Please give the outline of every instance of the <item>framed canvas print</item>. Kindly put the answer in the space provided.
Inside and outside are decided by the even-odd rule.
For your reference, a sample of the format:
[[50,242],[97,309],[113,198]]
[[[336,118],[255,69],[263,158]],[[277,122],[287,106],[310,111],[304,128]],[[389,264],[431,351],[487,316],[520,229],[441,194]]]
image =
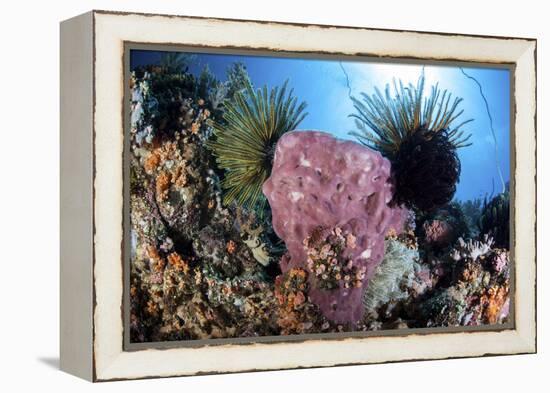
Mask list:
[[479,36],[94,11],[61,23],[61,368],[67,372],[95,381],[494,355],[536,352],[536,43],[535,39]]

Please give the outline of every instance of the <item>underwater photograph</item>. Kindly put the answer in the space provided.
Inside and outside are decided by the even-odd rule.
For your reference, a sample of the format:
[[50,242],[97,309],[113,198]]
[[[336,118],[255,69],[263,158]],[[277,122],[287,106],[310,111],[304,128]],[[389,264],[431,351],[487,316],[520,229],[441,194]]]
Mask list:
[[306,57],[288,54],[211,53],[138,48],[127,50],[125,151],[126,194],[127,332],[130,343],[143,343],[380,331],[407,333],[407,329],[440,328],[504,327],[511,322],[513,266],[510,256],[510,208],[512,69],[499,65],[428,63],[361,57]]

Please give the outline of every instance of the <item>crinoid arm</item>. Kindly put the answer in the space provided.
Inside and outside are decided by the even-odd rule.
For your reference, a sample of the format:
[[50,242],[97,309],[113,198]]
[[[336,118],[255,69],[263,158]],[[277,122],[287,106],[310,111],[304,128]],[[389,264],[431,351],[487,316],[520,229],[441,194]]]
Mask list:
[[462,98],[455,98],[446,90],[441,91],[437,84],[433,86],[428,97],[424,97],[425,80],[423,72],[416,86],[394,81],[392,90],[388,84],[383,93],[377,88],[372,96],[362,92],[361,99],[351,97],[356,112],[350,115],[355,121],[357,130],[351,132],[360,143],[376,150],[389,159],[392,164],[392,177],[395,189],[392,203],[417,210],[428,211],[448,203],[453,198],[460,173],[460,164],[456,149],[470,145],[471,134],[467,134],[462,128],[473,119],[458,121],[464,112],[459,108]]
[[217,163],[225,172],[222,186],[225,190],[224,203],[229,204],[234,202],[246,208],[262,211],[265,206],[266,200],[262,193],[262,185],[270,174],[275,146],[280,137],[285,133],[295,129],[308,113],[303,112],[307,106],[305,102],[298,103],[292,89],[288,90],[288,80],[280,87],[274,87],[269,92],[267,86],[256,90],[252,87],[251,82],[247,81],[244,89],[235,93],[233,100],[227,100],[224,104],[225,111],[222,122],[213,124],[214,136],[209,145],[215,155]]
[[377,87],[374,94],[370,95],[362,92],[361,99],[352,96],[353,103],[356,113],[349,115],[355,119],[357,130],[351,132],[361,143],[377,150],[390,159],[394,156],[404,140],[408,138],[421,129],[426,129],[433,133],[445,131],[450,142],[457,148],[468,146],[471,134],[465,134],[463,127],[474,119],[469,119],[456,123],[463,114],[463,110],[458,110],[463,98],[455,98],[446,90],[441,91],[438,85],[432,86],[430,95],[424,98],[425,78],[422,73],[415,87],[413,84],[404,85],[402,81],[393,81],[393,93],[388,83],[383,94]]

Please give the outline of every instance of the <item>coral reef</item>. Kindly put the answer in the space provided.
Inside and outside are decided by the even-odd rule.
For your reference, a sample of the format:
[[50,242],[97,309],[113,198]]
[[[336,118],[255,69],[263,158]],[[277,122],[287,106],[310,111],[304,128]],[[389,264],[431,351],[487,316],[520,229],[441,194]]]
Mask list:
[[[265,265],[270,259],[270,243],[257,219],[253,215],[239,216],[235,210],[223,206],[219,179],[212,169],[214,160],[205,146],[206,137],[209,133],[210,103],[204,99],[195,95],[197,81],[186,75],[173,76],[163,69],[134,75],[134,106],[143,105],[150,109],[136,112],[133,124],[130,167],[132,243],[131,286],[131,339],[138,342],[279,334],[273,284],[265,280]],[[178,92],[171,90],[169,106],[160,96],[149,95],[172,80],[184,80],[192,82],[187,88]],[[162,129],[159,119],[152,120],[150,102],[157,102],[154,111],[162,110],[162,116],[170,118]],[[172,109],[178,107],[177,121]]]
[[195,98],[196,81],[192,75],[185,73],[170,73],[160,67],[158,71],[153,69],[135,71],[131,86],[133,86],[132,97],[131,135],[133,142],[139,145],[152,143],[155,136],[159,139],[174,138],[177,133],[181,134],[182,130],[193,130],[198,133],[197,120],[202,116],[206,116],[208,108],[204,106],[204,102]]
[[223,201],[228,205],[234,201],[245,208],[256,209],[262,214],[265,203],[265,199],[262,194],[262,185],[269,176],[271,171],[275,146],[280,137],[285,133],[296,128],[306,115],[303,111],[307,105],[303,102],[297,106],[297,100],[291,89],[287,95],[287,81],[281,88],[275,87],[269,93],[266,86],[262,89],[254,90],[250,83],[246,84],[244,91],[235,91],[234,100],[225,102],[223,120],[214,124],[214,138],[209,145],[213,151],[219,166],[225,170],[225,176],[222,183],[225,192]]
[[421,270],[419,263],[419,255],[416,241],[411,239],[410,236],[391,236],[386,239],[384,258],[377,268],[372,278],[369,280],[368,285],[363,297],[363,304],[365,308],[366,316],[366,320],[377,320],[381,319],[381,314],[386,317],[390,316],[395,306],[401,301],[408,300],[411,296],[410,292],[414,287],[417,296],[425,291],[425,287],[420,282],[415,286],[414,280],[416,276]]
[[132,298],[131,309],[131,331],[133,342],[215,338],[272,334],[277,331],[273,313],[276,308],[272,290],[268,284],[256,279],[240,277],[229,280],[218,278],[196,264],[195,260],[185,260],[176,253],[169,254],[166,258],[159,256],[158,251],[153,251],[149,260],[150,266],[145,262],[139,271],[134,271],[131,289]]
[[416,232],[422,241],[422,246],[428,251],[433,251],[437,253],[444,251],[461,237],[464,238],[470,238],[472,233],[467,219],[459,203],[452,202],[442,207],[428,212],[416,214],[415,218],[418,230]]
[[410,240],[405,240],[403,234],[397,237],[389,236],[386,240],[386,254],[368,284],[364,297],[365,315],[358,328],[362,330],[396,329],[427,327],[474,326],[507,322],[510,304],[509,293],[509,251],[492,247],[492,239],[486,237],[480,240],[459,240],[446,257],[438,263],[431,259],[423,258]]
[[277,277],[275,284],[275,295],[278,305],[277,323],[281,330],[282,335],[321,332],[329,332],[332,328],[330,323],[325,319],[319,311],[316,305],[312,304],[307,297],[309,287],[308,274],[304,269],[292,269]]
[[456,203],[461,211],[463,212],[467,227],[469,232],[471,236],[479,236],[479,227],[478,225],[483,205],[483,200],[480,198],[476,198],[476,199],[464,201],[457,201]]
[[423,77],[417,86],[396,86],[395,95],[378,93],[355,101],[360,143],[340,140],[327,133],[294,130],[305,115],[304,107],[286,86],[254,90],[244,65],[236,62],[227,68],[226,80],[220,81],[206,65],[195,75],[188,71],[193,59],[189,54],[166,53],[157,64],[134,68],[131,77],[129,160],[130,261],[129,294],[131,342],[143,342],[326,333],[451,326],[471,326],[507,322],[510,308],[509,197],[507,192],[487,201],[450,202],[461,167],[455,151],[469,142],[455,122],[460,101],[434,87],[429,98],[423,98]]
[[465,259],[477,260],[479,257],[483,257],[490,251],[492,246],[494,242],[492,238],[487,235],[486,234],[482,240],[475,240],[471,239],[466,242],[461,238],[459,238],[458,243],[455,247],[451,252],[450,255],[453,260],[458,261]]
[[235,220],[235,224],[239,230],[243,241],[250,249],[255,260],[264,266],[267,266],[272,259],[272,257],[267,249],[268,247],[266,244],[267,240],[263,240],[265,230],[263,226],[256,224],[257,220],[253,211],[247,214],[242,208],[237,207],[235,211],[236,215]]
[[493,240],[487,236],[480,240],[459,240],[455,248],[451,251],[449,260],[451,280],[451,284],[438,289],[428,298],[424,302],[417,305],[419,320],[425,320],[426,326],[474,326],[484,324],[492,324],[504,322],[508,316],[509,298],[509,253],[505,250],[492,248]]
[[451,95],[445,89],[442,94],[437,85],[433,86],[429,97],[424,99],[424,75],[422,74],[416,87],[411,84],[406,87],[400,82],[394,85],[393,97],[388,84],[383,95],[377,88],[374,95],[362,94],[362,100],[352,97],[356,113],[350,115],[356,119],[357,131],[351,133],[363,144],[381,152],[392,164],[392,178],[395,185],[394,203],[415,209],[427,211],[448,203],[454,195],[460,172],[460,164],[456,152],[457,148],[468,146],[468,141],[471,135],[464,135],[462,127],[472,120],[467,120],[458,124],[454,124],[463,111],[457,112],[461,99],[455,98],[451,104]]
[[479,229],[481,233],[490,234],[494,239],[496,246],[504,248],[509,248],[510,238],[510,199],[509,192],[507,191],[496,196],[488,202],[486,201],[482,209],[479,220]]
[[355,264],[351,258],[352,250],[357,247],[355,236],[350,232],[344,232],[341,228],[337,227],[330,230],[318,227],[304,241],[304,245],[307,251],[307,267],[310,274],[314,275],[314,286],[319,289],[330,290],[341,288],[361,288],[365,277],[366,267],[361,265]]
[[[289,252],[289,259],[280,263],[283,273],[293,268],[308,269],[308,245],[317,243],[311,238],[320,226],[323,230],[336,231],[355,237],[355,247],[346,247],[345,255],[360,272],[363,282],[371,276],[376,266],[382,259],[384,250],[384,237],[390,228],[401,231],[407,212],[398,208],[391,208],[387,204],[392,198],[391,186],[388,181],[390,169],[389,162],[376,152],[352,142],[340,141],[328,134],[319,132],[301,131],[284,134],[277,144],[271,177],[264,183],[263,190],[272,209],[274,230],[285,243]],[[363,311],[361,300],[364,288],[355,286],[346,287],[343,282],[339,282],[338,288],[323,288],[316,285],[311,277],[312,287],[309,294],[313,303],[318,304],[325,316],[332,321],[354,323],[362,318]],[[307,237],[306,248],[303,242]]]
[[229,66],[227,70],[227,81],[222,84],[227,87],[226,99],[230,100],[234,99],[236,94],[245,90],[251,83],[246,67],[243,63],[237,62]]
[[428,244],[433,246],[440,247],[445,246],[451,243],[453,239],[454,235],[454,231],[452,227],[445,221],[436,219],[424,222],[423,229],[425,233],[426,238],[425,239]]
[[160,66],[163,71],[169,74],[173,74],[186,73],[191,62],[194,60],[195,56],[191,54],[180,52],[164,52],[161,58],[160,62]]

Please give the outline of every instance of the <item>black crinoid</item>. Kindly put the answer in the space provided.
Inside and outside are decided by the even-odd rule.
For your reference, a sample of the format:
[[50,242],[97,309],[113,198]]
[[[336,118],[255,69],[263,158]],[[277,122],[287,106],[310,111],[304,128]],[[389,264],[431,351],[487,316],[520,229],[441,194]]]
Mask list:
[[459,178],[461,169],[455,146],[450,142],[446,131],[436,132],[421,128],[404,140],[392,158],[392,177],[396,191],[393,201],[397,204],[415,208],[424,211],[428,211],[446,204],[453,198],[456,190],[456,184]]
[[351,115],[355,119],[358,130],[351,133],[363,144],[381,152],[392,164],[392,177],[395,189],[392,203],[421,211],[428,211],[444,205],[451,201],[455,193],[461,170],[457,149],[469,145],[470,134],[465,135],[461,128],[472,119],[455,124],[457,119],[462,115],[463,110],[457,111],[462,98],[454,98],[451,102],[451,95],[447,90],[441,91],[437,85],[433,86],[429,97],[424,97],[424,76],[422,73],[416,86],[410,84],[406,86],[400,81],[394,82],[393,97],[388,84],[383,94],[378,88],[372,96],[362,93],[362,100],[351,97],[357,112]]

